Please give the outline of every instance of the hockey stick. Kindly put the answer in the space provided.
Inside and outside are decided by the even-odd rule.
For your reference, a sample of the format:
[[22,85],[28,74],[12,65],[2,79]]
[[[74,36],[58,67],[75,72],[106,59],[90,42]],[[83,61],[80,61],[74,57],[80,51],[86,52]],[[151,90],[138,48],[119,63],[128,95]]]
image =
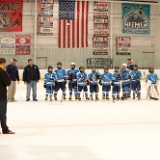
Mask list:
[[86,102],[84,90],[85,85],[83,85],[83,100]]
[[113,90],[114,86],[112,86],[112,95],[113,103],[115,103],[115,100],[113,96]]
[[50,100],[52,103],[52,85],[51,83],[51,87],[50,96]]
[[[149,96],[149,89],[147,89],[146,96],[147,100]],[[146,75],[144,70],[143,73],[143,74],[146,80]]]

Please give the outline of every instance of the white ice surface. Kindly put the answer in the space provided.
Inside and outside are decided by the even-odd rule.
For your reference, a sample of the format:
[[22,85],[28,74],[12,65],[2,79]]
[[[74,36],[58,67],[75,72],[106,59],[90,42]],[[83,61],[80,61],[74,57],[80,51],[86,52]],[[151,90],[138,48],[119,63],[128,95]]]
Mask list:
[[144,84],[142,84],[143,91],[142,92],[142,100],[129,100],[112,102],[112,100],[106,101],[101,100],[97,102],[93,101],[66,101],[60,102],[61,96],[61,91],[57,102],[45,102],[44,97],[45,92],[41,81],[38,85],[38,102],[25,102],[25,85],[21,82],[17,87],[17,92],[16,96],[17,102],[8,103],[8,124],[11,130],[15,131],[16,135],[0,135],[0,160],[160,160],[160,101],[146,100]]

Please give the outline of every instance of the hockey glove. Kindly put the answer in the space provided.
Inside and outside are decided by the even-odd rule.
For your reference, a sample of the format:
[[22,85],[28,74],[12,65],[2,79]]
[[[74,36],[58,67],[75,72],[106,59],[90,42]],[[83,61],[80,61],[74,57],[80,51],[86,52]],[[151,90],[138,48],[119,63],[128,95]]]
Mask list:
[[120,80],[121,80],[121,75],[119,74],[117,74],[117,79]]
[[114,82],[111,82],[111,85],[114,86]]
[[44,84],[43,87],[46,88],[46,84]]
[[96,75],[96,78],[99,79],[100,79],[100,75]]
[[102,86],[102,82],[103,81],[99,80],[99,85]]
[[67,80],[64,81],[65,85],[67,84]]

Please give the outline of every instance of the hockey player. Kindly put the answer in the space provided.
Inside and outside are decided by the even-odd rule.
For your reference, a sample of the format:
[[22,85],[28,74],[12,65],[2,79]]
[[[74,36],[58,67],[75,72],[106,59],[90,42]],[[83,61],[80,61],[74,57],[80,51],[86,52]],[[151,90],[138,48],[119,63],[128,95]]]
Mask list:
[[119,72],[118,74],[119,70],[119,68],[120,67],[116,66],[114,72],[112,76],[112,83],[111,83],[113,87],[112,88],[112,95],[113,99],[116,99],[116,94],[117,96],[117,100],[121,99],[120,98],[120,80],[121,78]]
[[57,67],[54,71],[57,75],[57,79],[58,79],[56,84],[55,95],[54,93],[55,100],[57,100],[57,96],[59,89],[61,89],[63,93],[63,98],[65,101],[66,97],[66,89],[65,85],[66,85],[67,74],[65,70],[65,69],[62,68],[62,64],[63,63],[59,62],[57,63]]
[[88,94],[88,90],[87,85],[88,85],[87,74],[85,72],[85,68],[84,67],[80,67],[79,70],[81,72],[77,73],[77,77],[78,89],[78,100],[81,100],[80,94],[82,90],[85,92],[86,101],[87,100],[89,100]]
[[78,98],[77,93],[77,77],[76,76],[79,71],[76,67],[75,69],[75,63],[73,62],[69,65],[71,65],[71,67],[67,72],[67,78],[69,81],[68,87],[69,89],[69,100],[72,100],[72,90],[74,90],[75,99],[77,99]]
[[125,98],[129,98],[130,96],[130,78],[131,78],[129,73],[129,69],[127,69],[127,64],[124,63],[124,65],[123,63],[119,72],[120,76],[121,74],[122,88],[122,92],[123,94],[121,98],[123,101]]
[[95,91],[95,99],[98,100],[99,100],[98,95],[98,90],[99,86],[98,85],[98,81],[100,78],[100,73],[96,71],[96,67],[94,66],[92,67],[92,71],[88,76],[88,77],[90,88],[90,99],[93,100],[95,100],[93,98],[93,94]]
[[52,66],[48,66],[48,74],[47,72],[44,76],[44,88],[46,88],[46,93],[45,100],[48,100],[48,94],[50,97],[50,101],[52,101],[52,97],[53,93],[55,90],[55,81],[57,81],[57,76],[55,72],[53,72],[53,67]]
[[111,88],[111,85],[112,75],[109,71],[108,67],[104,67],[104,72],[102,75],[101,73],[100,80],[99,84],[102,85],[102,99],[106,99],[109,100],[109,92]]
[[159,100],[158,99],[159,95],[157,87],[158,85],[158,75],[154,73],[154,68],[149,68],[149,74],[147,75],[146,82],[148,87],[147,88],[150,100],[151,99]]
[[142,75],[141,71],[138,70],[138,65],[135,64],[133,69],[134,69],[131,73],[132,85],[133,95],[133,99],[135,99],[135,94],[137,94],[138,100],[140,100],[141,94],[141,82],[140,82]]

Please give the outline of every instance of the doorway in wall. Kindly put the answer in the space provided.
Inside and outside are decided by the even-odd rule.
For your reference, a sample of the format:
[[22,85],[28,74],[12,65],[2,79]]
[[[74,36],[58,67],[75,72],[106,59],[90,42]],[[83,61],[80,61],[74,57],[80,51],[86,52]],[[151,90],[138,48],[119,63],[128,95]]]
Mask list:
[[46,69],[47,67],[47,57],[37,57],[36,62],[38,63],[36,63],[39,68],[42,69]]

